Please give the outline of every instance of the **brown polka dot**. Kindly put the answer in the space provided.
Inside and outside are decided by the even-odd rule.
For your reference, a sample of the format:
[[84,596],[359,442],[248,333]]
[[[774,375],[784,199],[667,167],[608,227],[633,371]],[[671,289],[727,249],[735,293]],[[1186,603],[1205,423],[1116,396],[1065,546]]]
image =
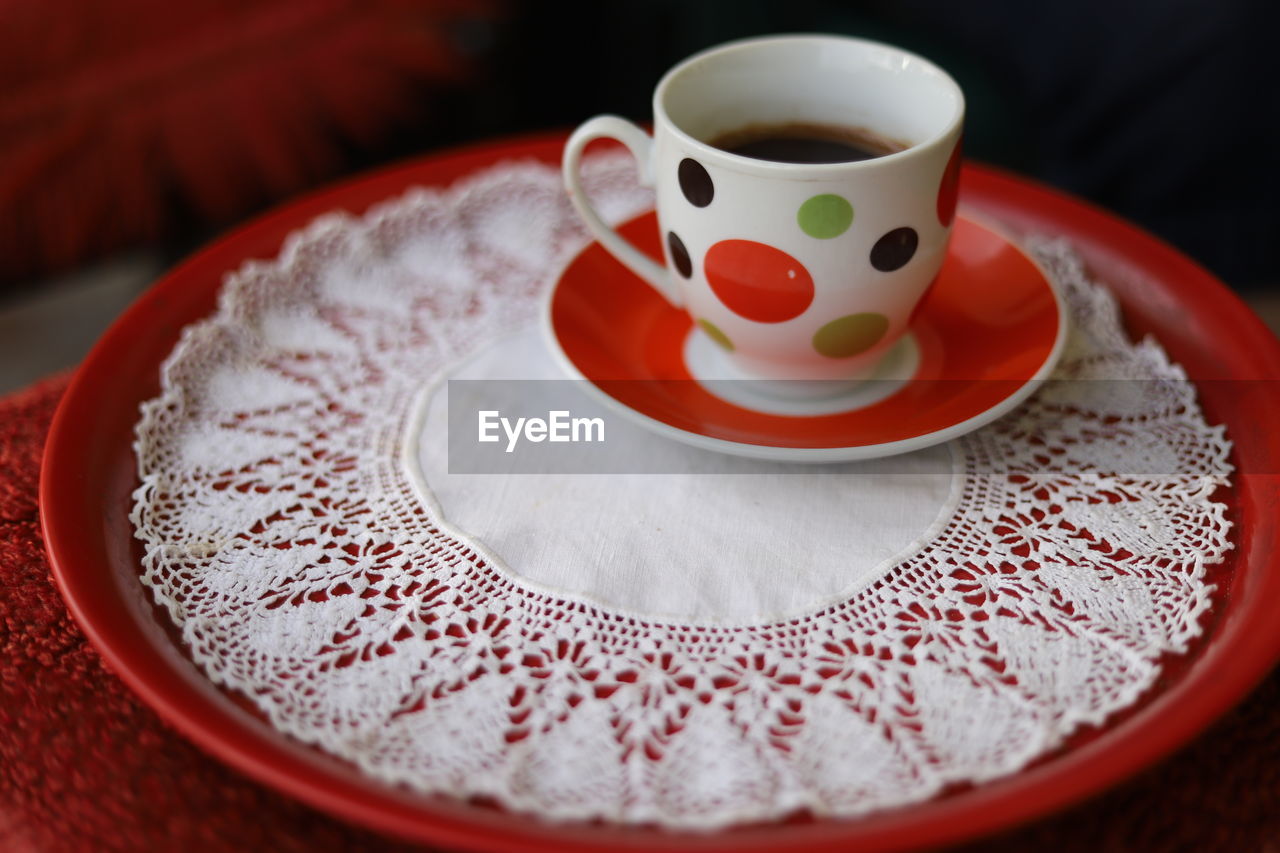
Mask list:
[[874,245],[870,253],[870,262],[875,269],[886,272],[897,270],[909,262],[914,255],[918,245],[918,236],[916,231],[909,227],[900,227],[887,232]]
[[690,158],[684,158],[678,166],[678,181],[683,194],[690,203],[697,207],[706,207],[712,202],[714,195],[714,185],[708,171],[698,162]]
[[668,249],[672,263],[681,276],[685,278],[691,278],[693,270],[691,258],[683,242],[674,231],[670,231],[667,236]]

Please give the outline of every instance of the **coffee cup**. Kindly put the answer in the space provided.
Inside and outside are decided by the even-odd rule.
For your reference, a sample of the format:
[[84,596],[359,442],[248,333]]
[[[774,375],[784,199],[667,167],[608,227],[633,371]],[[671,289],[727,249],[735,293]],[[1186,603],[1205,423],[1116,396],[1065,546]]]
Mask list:
[[[850,37],[796,34],[744,40],[707,50],[679,63],[660,80],[653,96],[653,134],[622,118],[605,114],[586,121],[569,138],[563,158],[564,180],[574,206],[602,246],[670,302],[690,314],[694,330],[742,376],[766,380],[847,381],[867,376],[909,328],[911,317],[943,264],[955,214],[964,105],[963,93],[950,76],[926,59],[889,45]],[[620,141],[637,160],[641,183],[654,187],[665,262],[660,264],[628,243],[602,220],[583,191],[579,166],[588,143],[604,138]]]

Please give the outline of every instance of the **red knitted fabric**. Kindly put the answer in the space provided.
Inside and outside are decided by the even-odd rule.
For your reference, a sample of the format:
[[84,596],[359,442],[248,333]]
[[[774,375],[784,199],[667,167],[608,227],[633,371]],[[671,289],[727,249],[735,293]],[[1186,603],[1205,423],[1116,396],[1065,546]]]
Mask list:
[[434,96],[462,90],[483,64],[462,49],[455,27],[494,18],[499,0],[8,0],[0,3],[0,291],[11,283],[69,268],[118,248],[178,238],[202,225],[226,225],[267,204],[347,170],[360,156],[384,158],[404,133],[417,133],[453,118]]
[[[161,722],[106,669],[69,616],[52,580],[39,535],[37,493],[40,455],[48,424],[67,380],[58,377],[0,401],[0,851],[66,851],[383,851],[416,849],[346,825],[251,782],[199,752]],[[1100,853],[1107,851],[1275,851],[1280,849],[1280,674],[1273,674],[1246,703],[1179,754],[1127,784],[1063,814],[967,849],[989,851],[1061,850]]]

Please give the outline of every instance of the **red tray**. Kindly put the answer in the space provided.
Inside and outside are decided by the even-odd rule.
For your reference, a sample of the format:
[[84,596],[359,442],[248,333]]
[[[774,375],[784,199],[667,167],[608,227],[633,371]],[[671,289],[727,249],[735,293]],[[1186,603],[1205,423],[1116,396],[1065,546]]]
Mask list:
[[204,749],[249,775],[324,810],[398,836],[469,849],[569,851],[608,848],[627,850],[884,850],[956,841],[1007,827],[1059,808],[1117,782],[1187,741],[1244,696],[1280,657],[1280,621],[1273,617],[1280,586],[1275,517],[1280,501],[1280,445],[1273,430],[1280,414],[1280,343],[1226,286],[1173,249],[1123,221],[1067,196],[985,167],[964,166],[961,202],[1017,231],[1063,235],[1077,246],[1093,274],[1114,289],[1133,335],[1153,334],[1196,383],[1208,422],[1227,424],[1238,475],[1220,497],[1229,504],[1235,549],[1208,579],[1218,587],[1204,636],[1187,655],[1166,658],[1161,681],[1146,697],[1099,728],[1081,731],[1062,749],[1004,780],[950,792],[931,801],[854,820],[813,820],[745,826],[708,835],[599,824],[552,824],[482,804],[413,794],[369,780],[343,762],[277,733],[246,702],[213,686],[189,660],[138,581],[140,550],[128,519],[137,478],[132,442],[139,404],[159,392],[159,369],[183,326],[212,312],[222,276],[249,258],[273,258],[287,234],[334,208],[359,213],[413,185],[441,185],[505,159],[532,158],[557,164],[564,138],[558,135],[514,139],[413,161],[322,191],[263,216],[200,252],[164,277],[116,322],[82,364],[56,414],[46,446],[40,493],[45,541],[59,586],[80,625],[117,674],[164,718]]

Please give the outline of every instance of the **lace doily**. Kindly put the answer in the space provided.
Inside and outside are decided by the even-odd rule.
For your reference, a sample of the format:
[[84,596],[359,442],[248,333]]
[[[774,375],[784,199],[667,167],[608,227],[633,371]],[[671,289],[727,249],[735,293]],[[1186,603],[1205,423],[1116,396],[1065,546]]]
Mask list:
[[[1043,240],[1031,248],[1065,292],[1074,330],[1057,376],[1017,412],[963,439],[958,500],[927,543],[847,596],[781,620],[733,625],[651,618],[528,582],[451,528],[415,490],[402,451],[420,390],[468,353],[532,320],[544,287],[585,240],[552,167],[516,163],[494,167],[446,191],[414,191],[362,217],[327,216],[291,239],[277,261],[249,263],[227,281],[216,315],[188,329],[163,369],[162,395],[144,406],[135,441],[141,479],[132,519],[146,550],[142,581],[169,613],[197,663],[214,682],[249,697],[277,729],[356,764],[371,777],[428,792],[484,795],[536,815],[707,828],[783,816],[795,810],[846,817],[927,798],[954,782],[982,782],[1012,772],[1057,746],[1075,729],[1131,704],[1155,681],[1161,654],[1185,651],[1211,598],[1203,571],[1229,548],[1224,508],[1211,497],[1229,478],[1229,440],[1200,416],[1192,387],[1153,341],[1127,342],[1112,297],[1088,280],[1068,246]],[[589,187],[615,220],[642,210],[649,198],[631,182],[632,162],[610,156],[588,162]]]

